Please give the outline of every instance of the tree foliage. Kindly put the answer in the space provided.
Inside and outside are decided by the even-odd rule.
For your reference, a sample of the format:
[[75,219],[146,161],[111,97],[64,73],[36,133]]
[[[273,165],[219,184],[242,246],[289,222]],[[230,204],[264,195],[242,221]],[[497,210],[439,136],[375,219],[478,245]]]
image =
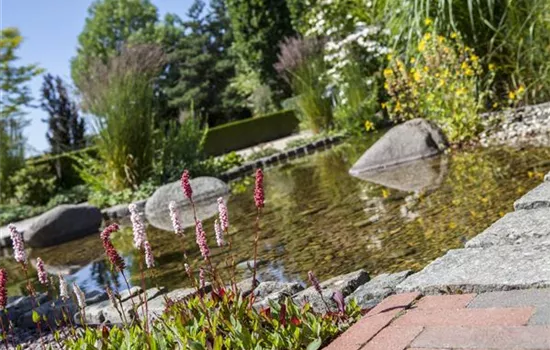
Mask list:
[[251,70],[259,72],[261,81],[265,83],[272,83],[277,81],[277,74],[273,66],[277,61],[277,55],[279,51],[278,43],[286,37],[295,35],[286,1],[274,0],[226,0],[235,39],[233,47],[240,60],[240,71]]
[[244,114],[239,99],[228,88],[229,82],[235,75],[236,58],[229,52],[233,39],[226,7],[222,0],[212,0],[209,11],[205,11],[205,3],[201,0],[196,0],[188,11],[188,20],[182,23],[185,34],[174,51],[170,56],[170,62],[178,75],[176,83],[167,90],[171,105],[183,110],[189,109],[191,105],[197,113],[206,117],[210,125],[216,125]]
[[0,89],[1,93],[0,104],[0,202],[4,201],[9,196],[11,189],[8,183],[8,178],[23,165],[25,140],[21,131],[26,124],[24,107],[31,107],[32,97],[28,82],[43,71],[35,64],[23,65],[16,65],[18,58],[15,53],[19,48],[23,39],[17,28],[6,28],[1,30],[0,47]]
[[83,147],[85,144],[84,132],[85,134],[85,121],[80,116],[75,102],[71,100],[64,82],[59,76],[55,77],[48,73],[44,78],[43,84],[41,90],[42,97],[41,106],[48,114],[48,119],[43,121],[48,122],[48,131],[46,136],[51,148],[51,153],[56,154],[76,150]]

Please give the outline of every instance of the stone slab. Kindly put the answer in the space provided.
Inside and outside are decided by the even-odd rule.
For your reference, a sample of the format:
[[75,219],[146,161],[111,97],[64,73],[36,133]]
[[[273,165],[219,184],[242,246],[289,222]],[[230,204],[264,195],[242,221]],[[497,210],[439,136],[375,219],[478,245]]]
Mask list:
[[363,347],[360,350],[402,350],[406,348],[408,344],[412,341],[423,331],[423,326],[398,327],[392,325],[386,328],[385,328]]
[[474,248],[450,250],[447,254],[437,259],[421,271],[410,276],[397,286],[397,292],[419,291],[425,294],[460,293],[475,293],[504,290],[550,287],[550,240],[545,240],[535,244],[493,246],[486,248]]
[[394,293],[395,287],[400,283],[408,276],[412,274],[412,271],[408,270],[392,274],[380,274],[368,282],[360,286],[351,294],[346,299],[346,304],[353,299],[355,299],[361,308],[371,308],[388,296]]
[[550,182],[544,182],[530,191],[519,199],[514,203],[514,209],[517,210],[533,209],[540,208],[546,208],[550,207]]
[[550,238],[550,208],[541,208],[530,210],[520,210],[509,213],[494,223],[483,232],[466,243],[466,248],[487,247],[495,245],[520,244],[535,241],[546,238]]

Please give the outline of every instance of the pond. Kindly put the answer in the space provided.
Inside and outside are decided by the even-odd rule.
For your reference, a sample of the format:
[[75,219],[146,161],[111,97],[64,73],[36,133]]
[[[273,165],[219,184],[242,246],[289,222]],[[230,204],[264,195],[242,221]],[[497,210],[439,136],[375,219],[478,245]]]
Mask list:
[[[266,205],[261,221],[261,238],[259,244],[259,269],[261,279],[292,280],[305,281],[308,270],[314,270],[320,280],[361,268],[366,269],[371,275],[408,269],[419,270],[450,249],[462,247],[467,240],[476,235],[513,208],[512,203],[523,194],[541,182],[544,175],[550,168],[550,148],[497,148],[456,151],[435,160],[441,167],[440,182],[436,188],[415,193],[402,191],[351,177],[347,171],[368,146],[357,143],[348,143],[338,147],[265,171]],[[41,257],[53,270],[69,274],[68,280],[75,280],[87,290],[102,289],[105,284],[122,284],[120,278],[115,278],[103,260],[103,252],[98,234],[54,247],[31,250],[31,258]],[[231,195],[228,202],[233,250],[239,278],[250,275],[246,262],[252,259],[255,215],[252,179],[239,186],[240,193]],[[180,241],[173,233],[149,228],[148,234],[158,267],[148,272],[150,285],[165,286],[170,289],[190,285],[185,276]],[[126,227],[112,241],[125,257],[133,284],[139,281],[138,257],[133,249],[131,229]],[[215,247],[212,219],[204,222],[214,263],[223,271],[229,255],[227,250]],[[187,252],[196,267],[201,265],[200,255],[195,243],[194,229],[188,228],[185,240]],[[11,258],[3,257],[0,263],[19,279]],[[24,288],[20,282],[11,286],[11,290]]]

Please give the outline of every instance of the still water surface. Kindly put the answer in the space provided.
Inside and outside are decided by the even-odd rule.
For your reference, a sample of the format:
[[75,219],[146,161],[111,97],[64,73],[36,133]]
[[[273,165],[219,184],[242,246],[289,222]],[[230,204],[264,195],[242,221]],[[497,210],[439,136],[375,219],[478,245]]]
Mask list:
[[[265,172],[266,207],[262,217],[259,250],[261,278],[268,279],[304,281],[308,270],[314,270],[321,279],[363,268],[373,275],[407,269],[418,270],[450,249],[458,248],[507,212],[511,211],[514,200],[538,184],[550,167],[550,148],[529,148],[521,149],[499,148],[457,151],[435,160],[440,168],[440,185],[434,189],[416,192],[405,192],[351,177],[346,172],[364,150],[366,145],[346,144]],[[108,283],[121,285],[122,281],[112,275],[103,259],[103,252],[98,234],[47,249],[36,249],[30,252],[31,258],[40,256],[55,271],[60,270],[88,290],[101,289]],[[171,289],[190,284],[185,277],[180,242],[173,233],[159,230],[149,227],[148,236],[156,258],[157,268],[149,272],[151,285],[165,286]],[[242,267],[252,258],[255,212],[253,197],[253,186],[248,185],[229,198],[230,230],[235,260]],[[137,285],[139,278],[138,257],[133,248],[130,227],[114,237],[114,243],[124,256],[133,282]],[[222,271],[229,256],[228,252],[215,247],[213,220],[203,222],[209,238],[213,261]],[[195,242],[193,229],[187,229],[186,243],[188,256],[200,267],[200,256]],[[0,259],[0,264],[8,267],[18,280],[18,273],[8,257]],[[24,288],[20,282],[11,285],[11,290]],[[244,268],[238,269],[241,277],[250,273]]]

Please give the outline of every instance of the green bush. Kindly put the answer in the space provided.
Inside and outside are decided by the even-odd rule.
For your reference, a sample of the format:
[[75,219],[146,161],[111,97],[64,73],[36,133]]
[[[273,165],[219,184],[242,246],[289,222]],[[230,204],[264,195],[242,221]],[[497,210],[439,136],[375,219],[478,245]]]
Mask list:
[[9,180],[11,185],[14,190],[14,199],[18,204],[29,205],[42,205],[46,203],[54,193],[56,189],[56,178],[49,171],[48,167],[45,165],[33,166],[35,165],[27,165],[16,172]]
[[209,129],[204,147],[207,155],[218,155],[266,142],[289,135],[297,131],[299,122],[293,111],[286,110],[258,117],[225,124]]

